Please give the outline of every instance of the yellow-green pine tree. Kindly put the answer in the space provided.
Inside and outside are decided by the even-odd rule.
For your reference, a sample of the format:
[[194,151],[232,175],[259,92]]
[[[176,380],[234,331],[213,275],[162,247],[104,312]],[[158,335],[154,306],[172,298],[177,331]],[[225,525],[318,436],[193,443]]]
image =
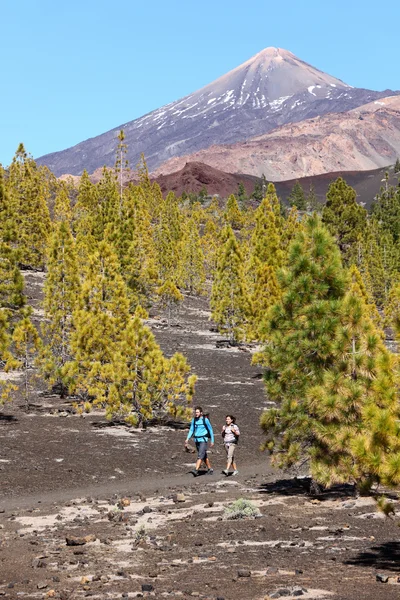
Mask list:
[[17,246],[19,251],[20,264],[32,268],[44,268],[47,241],[51,228],[50,214],[47,203],[49,199],[48,190],[48,183],[46,177],[46,171],[37,167],[35,162],[26,152],[21,143],[10,166],[8,184],[13,210],[16,217]]
[[90,255],[93,253],[97,246],[98,241],[98,237],[95,225],[99,202],[98,188],[92,183],[86,170],[85,170],[82,175],[79,183],[77,201],[73,211],[73,230],[76,236],[77,249],[80,272],[84,272],[88,264]]
[[21,309],[25,304],[25,297],[23,292],[24,288],[24,282],[17,263],[17,252],[11,248],[9,244],[0,242],[0,308],[5,309],[9,318],[13,321],[17,320]]
[[205,274],[205,270],[204,266],[205,260],[204,254],[201,245],[198,225],[193,217],[182,228],[183,234],[180,247],[179,274],[179,283],[184,289],[188,290],[190,294],[200,294],[204,292]]
[[377,328],[381,328],[382,324],[382,320],[376,306],[373,298],[366,288],[360,272],[356,266],[352,265],[349,270],[350,291],[355,295],[361,298],[365,305],[366,316],[368,316],[374,323]]
[[70,199],[68,193],[68,189],[67,185],[62,181],[55,199],[54,210],[54,219],[57,223],[63,221],[71,224],[72,220],[72,212]]
[[224,214],[224,220],[226,224],[231,225],[232,229],[237,230],[241,229],[244,224],[244,218],[235,195],[231,194],[227,199],[226,208]]
[[107,418],[122,417],[129,423],[133,425],[149,421],[153,419],[158,420],[170,414],[173,418],[188,417],[188,406],[193,396],[196,377],[190,374],[190,367],[184,357],[180,353],[175,354],[169,359],[163,355],[150,329],[143,324],[139,315],[135,314],[123,334],[121,349],[115,368],[117,376],[111,388],[106,410]]
[[30,310],[26,309],[23,318],[19,321],[14,330],[12,336],[12,342],[13,354],[24,374],[23,398],[28,406],[29,392],[29,386],[30,380],[29,373],[35,362],[35,358],[41,348],[41,340],[37,330],[30,319]]
[[228,334],[232,342],[240,340],[244,335],[247,320],[250,310],[246,289],[244,273],[243,258],[237,241],[231,227],[227,225],[221,233],[223,244],[219,252],[218,264],[212,288],[211,301],[212,318],[218,326],[220,331]]
[[[63,376],[63,370],[66,364],[71,358],[70,340],[72,329],[72,314],[77,307],[80,291],[79,271],[75,245],[68,220],[64,220],[57,223],[50,239],[48,253],[47,274],[44,286],[44,298],[43,303],[44,313],[43,332],[45,341],[40,358],[40,365],[42,373],[52,387],[57,388],[62,398],[66,395],[68,390],[68,383]],[[68,212],[63,214],[68,217]]]
[[208,217],[203,230],[203,234],[201,238],[201,244],[205,259],[206,276],[210,278],[214,277],[217,266],[217,257],[219,245],[218,241],[219,235],[219,230],[214,220]]
[[166,280],[156,291],[157,295],[160,300],[161,307],[167,311],[167,315],[168,325],[170,325],[173,313],[178,311],[179,305],[183,302],[184,298],[182,294],[177,287],[171,280]]
[[9,192],[8,191],[6,183],[4,171],[0,164],[0,242],[8,243],[16,241],[17,235],[16,207],[12,204]]
[[120,267],[112,245],[106,242],[100,242],[98,249],[91,257],[87,272],[86,278],[82,285],[82,289],[78,307],[73,314],[73,328],[70,345],[73,359],[65,365],[62,375],[70,380],[70,390],[75,391],[85,398],[93,396],[95,403],[101,404],[106,402],[112,385],[117,375],[114,368],[120,348],[122,336],[130,320],[129,309],[129,301],[126,291],[126,286],[120,274]]

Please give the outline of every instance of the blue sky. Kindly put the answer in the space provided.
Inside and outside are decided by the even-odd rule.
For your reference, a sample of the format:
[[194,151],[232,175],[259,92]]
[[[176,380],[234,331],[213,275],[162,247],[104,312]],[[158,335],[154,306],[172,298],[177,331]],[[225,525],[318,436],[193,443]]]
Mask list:
[[1,69],[0,117],[0,163],[9,164],[20,141],[35,157],[66,148],[129,121],[198,89],[237,66],[267,46],[283,47],[312,65],[354,86],[379,90],[400,88],[400,70],[398,66],[400,3],[388,0],[383,6],[369,0],[337,0],[330,2],[311,0],[262,1],[190,0],[122,0],[115,2],[92,0],[57,2],[53,0],[3,0],[1,10],[2,30],[0,35]]

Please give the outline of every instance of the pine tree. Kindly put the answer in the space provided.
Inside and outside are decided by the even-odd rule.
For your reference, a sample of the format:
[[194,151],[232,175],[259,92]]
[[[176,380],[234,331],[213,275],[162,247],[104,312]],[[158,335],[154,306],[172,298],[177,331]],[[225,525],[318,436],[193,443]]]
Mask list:
[[204,292],[205,273],[204,264],[205,260],[201,245],[197,223],[192,217],[183,228],[183,235],[180,250],[179,273],[179,283],[184,289],[188,290],[190,294],[200,294]]
[[356,243],[358,235],[363,233],[366,226],[367,216],[367,211],[357,203],[355,190],[339,177],[336,181],[330,184],[327,194],[327,200],[322,213],[322,220],[330,232],[335,238],[338,244],[345,266],[350,265],[354,258]]
[[77,392],[84,398],[93,397],[95,402],[100,405],[106,402],[112,385],[117,375],[114,370],[115,362],[120,351],[120,346],[123,334],[129,322],[129,302],[124,281],[119,272],[119,264],[111,244],[104,242],[100,242],[98,251],[92,255],[85,280],[82,285],[82,290],[78,306],[73,315],[73,328],[70,344],[73,359],[66,364],[62,372],[62,376],[70,380],[70,391]]
[[70,224],[72,221],[72,212],[70,200],[68,193],[67,185],[62,182],[59,190],[57,195],[55,199],[54,212],[54,220],[57,222],[64,221]]
[[224,241],[219,253],[218,264],[212,289],[211,301],[212,317],[217,324],[221,332],[225,332],[229,335],[231,342],[236,341],[243,337],[247,317],[249,314],[249,305],[245,285],[243,265],[243,259],[236,239],[230,225],[223,230],[221,236]]
[[312,212],[320,212],[322,207],[322,205],[317,196],[313,185],[311,182],[310,186],[306,201],[307,209],[308,210]]
[[262,182],[258,182],[258,180],[255,184],[254,189],[250,197],[259,202],[261,202],[264,196],[263,191],[263,187]]
[[10,319],[14,321],[20,316],[20,310],[25,306],[24,285],[23,278],[17,264],[17,253],[8,244],[0,242],[0,308],[4,309]]
[[400,188],[398,187],[389,186],[387,190],[383,188],[374,200],[371,209],[372,215],[375,221],[378,222],[382,230],[383,231],[391,234],[396,245],[400,239],[400,221],[399,217],[400,209]]
[[382,255],[378,243],[379,229],[374,221],[369,221],[364,233],[364,238],[363,242],[364,248],[364,259],[370,278],[372,289],[372,295],[378,307],[382,306],[385,300],[387,287],[384,265],[383,266]]
[[261,424],[267,435],[266,445],[275,455],[276,460],[281,466],[295,464],[303,454],[310,441],[310,418],[305,401],[308,390],[321,381],[325,369],[329,367],[334,358],[333,341],[338,324],[341,304],[345,291],[346,281],[338,250],[333,240],[317,217],[313,216],[306,222],[305,231],[300,232],[291,246],[287,268],[279,272],[279,282],[282,292],[282,299],[270,310],[267,331],[268,343],[262,352],[254,356],[254,361],[266,366],[265,381],[269,399],[279,402],[279,407],[266,412],[262,415]]
[[398,340],[400,341],[400,284],[398,281],[393,284],[388,296],[387,302],[384,308],[384,313],[385,317],[384,322],[387,327],[392,327]]
[[382,320],[376,306],[373,298],[364,283],[361,273],[355,265],[352,265],[349,270],[348,273],[350,285],[349,290],[354,296],[363,301],[365,316],[371,319],[377,329],[383,335],[380,330],[382,326]]
[[355,483],[362,491],[369,491],[374,484],[384,483],[393,486],[400,482],[400,430],[399,421],[400,413],[393,357],[385,347],[381,337],[366,314],[366,308],[362,299],[350,292],[343,302],[340,325],[336,334],[334,349],[336,359],[325,372],[321,383],[307,393],[308,413],[310,417],[311,440],[309,453],[313,478],[326,486],[335,483]]
[[174,418],[188,417],[188,411],[187,404],[191,402],[194,391],[196,376],[189,375],[190,369],[185,358],[180,354],[175,354],[169,359],[164,357],[150,329],[143,324],[137,313],[134,318],[130,321],[123,335],[121,348],[114,370],[117,375],[111,387],[106,410],[107,418],[122,417],[132,425],[149,422],[152,418],[158,420],[166,415],[170,415]]
[[184,298],[182,294],[177,287],[170,279],[165,282],[156,291],[157,295],[159,298],[161,307],[167,311],[167,317],[168,325],[172,324],[171,323],[172,317],[174,313],[178,311],[180,303],[182,303]]
[[226,209],[224,213],[224,221],[229,225],[235,230],[240,230],[244,223],[244,218],[241,212],[235,195],[232,194],[228,197],[226,205]]
[[117,151],[116,155],[115,170],[118,178],[119,184],[120,208],[120,215],[121,217],[123,198],[123,174],[124,170],[128,169],[129,165],[129,161],[127,159],[127,146],[124,142],[125,138],[125,132],[121,129],[117,137],[118,141]]
[[70,341],[72,330],[72,315],[77,307],[80,291],[80,285],[78,265],[75,244],[68,221],[66,220],[57,223],[49,242],[47,274],[44,286],[44,299],[43,303],[44,313],[43,331],[45,342],[39,361],[42,373],[52,387],[57,387],[62,398],[67,394],[68,382],[63,376],[63,370],[66,364],[71,358]]
[[400,171],[400,159],[398,158],[397,157],[394,167],[394,173],[399,173]]
[[291,243],[295,238],[298,233],[303,229],[303,224],[299,217],[299,215],[296,207],[294,205],[290,210],[283,224],[282,231],[281,239],[282,261],[285,265],[288,259],[288,254]]
[[279,229],[282,223],[282,219],[284,212],[284,210],[278,197],[276,191],[276,189],[273,183],[269,183],[267,186],[265,197],[269,200],[275,215],[277,223]]
[[44,266],[47,241],[51,228],[51,224],[48,206],[49,193],[46,170],[39,169],[34,161],[26,152],[21,143],[9,169],[8,187],[11,198],[11,210],[15,218],[16,241],[19,252],[20,264],[28,267],[42,269]]
[[29,403],[29,385],[30,381],[29,372],[32,368],[34,364],[36,356],[41,348],[41,340],[37,331],[30,318],[31,311],[25,308],[25,313],[14,329],[12,339],[13,354],[24,374],[24,379],[23,396],[27,407]]
[[276,272],[282,266],[283,258],[280,235],[276,224],[277,218],[270,201],[271,196],[267,195],[256,210],[254,214],[255,226],[250,244],[249,259],[247,269],[247,278],[251,307],[251,317],[249,321],[248,334],[250,338],[258,339],[261,334],[261,327],[265,320],[267,309],[279,299],[279,288],[276,278]]
[[17,222],[16,207],[12,203],[6,184],[4,171],[0,164],[0,242],[8,243],[16,241],[17,235]]
[[218,236],[219,230],[215,222],[210,218],[208,218],[205,224],[202,237],[201,238],[201,244],[205,259],[205,263],[206,273],[208,277],[213,277],[217,267],[217,255],[219,246],[218,241]]
[[241,206],[244,207],[245,203],[248,199],[247,193],[244,185],[243,182],[239,182],[238,186],[237,199]]
[[283,259],[283,254],[281,248],[280,228],[281,220],[279,215],[278,218],[276,208],[271,202],[271,194],[268,193],[254,213],[255,227],[252,236],[250,246],[249,269],[256,269],[261,265],[267,264],[277,269],[282,265]]
[[302,211],[307,210],[307,202],[304,190],[298,180],[294,185],[288,198],[289,205],[298,209]]
[[178,278],[178,253],[179,243],[182,236],[181,217],[177,201],[174,193],[170,192],[163,203],[159,215],[159,219],[154,231],[155,237],[155,246],[159,281],[164,283],[167,279],[176,282]]
[[[6,373],[13,369],[18,368],[19,364],[15,359],[11,353],[10,346],[11,346],[10,327],[6,312],[5,310],[0,308],[0,364]],[[13,391],[17,390],[17,387],[11,382],[4,379],[0,378],[0,407],[6,402],[10,400]]]
[[155,250],[152,232],[151,218],[147,206],[142,188],[138,186],[129,185],[125,192],[122,210],[122,216],[119,223],[118,232],[114,242],[114,246],[120,262],[121,274],[126,283],[132,313],[138,304],[148,305],[157,277]]
[[268,264],[264,264],[259,267],[253,293],[251,299],[251,317],[249,317],[249,323],[247,331],[247,337],[264,343],[267,339],[269,312],[270,308],[280,300],[281,292],[278,282],[275,269]]

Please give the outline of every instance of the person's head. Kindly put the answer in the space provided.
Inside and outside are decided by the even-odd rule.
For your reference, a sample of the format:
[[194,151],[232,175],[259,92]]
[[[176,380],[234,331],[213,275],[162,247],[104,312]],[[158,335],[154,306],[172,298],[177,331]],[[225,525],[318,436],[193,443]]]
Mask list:
[[234,416],[232,415],[226,415],[226,423],[228,426],[235,423],[236,420]]
[[195,416],[197,418],[198,418],[203,414],[203,410],[202,407],[198,406],[196,406],[194,410]]

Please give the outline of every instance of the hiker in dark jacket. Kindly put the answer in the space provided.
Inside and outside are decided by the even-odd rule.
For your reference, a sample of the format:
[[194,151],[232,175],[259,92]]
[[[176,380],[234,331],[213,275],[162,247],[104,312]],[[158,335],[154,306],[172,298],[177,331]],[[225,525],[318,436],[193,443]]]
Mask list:
[[184,445],[187,446],[189,439],[193,436],[198,454],[195,469],[191,472],[195,476],[199,476],[199,471],[202,461],[205,462],[207,469],[207,474],[212,474],[213,470],[207,455],[207,447],[209,439],[210,441],[210,446],[214,446],[214,433],[210,422],[207,416],[205,416],[201,407],[197,406],[194,411],[194,416],[191,422],[190,428]]

